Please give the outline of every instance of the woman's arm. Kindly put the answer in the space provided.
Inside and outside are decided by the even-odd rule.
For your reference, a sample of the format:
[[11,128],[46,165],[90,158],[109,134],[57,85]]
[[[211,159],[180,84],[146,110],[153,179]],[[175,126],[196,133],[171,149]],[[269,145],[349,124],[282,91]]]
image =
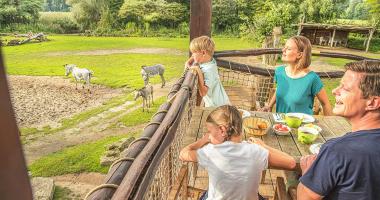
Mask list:
[[209,143],[209,138],[208,134],[205,134],[201,139],[185,147],[180,151],[180,155],[179,156],[180,160],[185,161],[194,162],[198,162],[197,156],[197,152],[195,152],[206,144]]
[[327,94],[324,88],[323,87],[317,95],[317,97],[321,104],[323,109],[323,113],[326,117],[327,116],[333,115],[331,106],[329,102]]
[[267,145],[261,140],[257,138],[251,138],[253,137],[249,138],[249,141],[257,144],[261,146],[269,151],[268,162],[269,166],[275,168],[283,169],[288,170],[294,170],[296,166],[296,162],[294,158],[291,156],[281,151],[271,147]]
[[271,112],[275,103],[276,103],[276,89],[275,91],[268,105],[269,106],[264,106],[264,107],[259,109],[259,111],[267,112]]

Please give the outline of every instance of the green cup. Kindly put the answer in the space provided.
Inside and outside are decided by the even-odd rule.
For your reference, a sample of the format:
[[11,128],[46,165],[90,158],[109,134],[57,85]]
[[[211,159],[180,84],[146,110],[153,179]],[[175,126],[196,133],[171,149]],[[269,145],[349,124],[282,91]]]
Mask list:
[[292,128],[298,128],[302,123],[302,121],[303,119],[295,115],[293,115],[290,113],[289,113],[285,115],[285,121],[288,126]]
[[302,127],[298,128],[298,141],[303,144],[310,144],[316,140],[318,136],[319,132],[316,129],[308,127]]

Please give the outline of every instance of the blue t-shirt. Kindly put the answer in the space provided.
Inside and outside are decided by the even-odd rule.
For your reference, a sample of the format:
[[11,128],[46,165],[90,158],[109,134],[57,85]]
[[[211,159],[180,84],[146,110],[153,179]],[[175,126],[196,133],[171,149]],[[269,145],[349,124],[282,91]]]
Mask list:
[[313,115],[313,110],[314,98],[320,91],[323,87],[323,83],[319,77],[315,72],[311,71],[303,77],[299,78],[291,78],[287,76],[285,70],[285,66],[280,66],[276,68],[275,73],[274,79],[276,83],[276,112],[286,113],[293,112],[297,112],[309,114]]
[[332,139],[326,142],[322,147],[316,159],[310,168],[300,179],[303,185],[326,199],[343,200],[380,200],[380,129],[373,129],[347,133],[347,134],[341,137]]
[[225,91],[219,78],[218,69],[215,59],[213,59],[209,62],[200,64],[200,68],[203,73],[205,85],[208,87],[208,91],[206,95],[203,98],[203,99],[205,103],[205,107],[216,107],[228,104],[230,104],[229,99],[226,92]]

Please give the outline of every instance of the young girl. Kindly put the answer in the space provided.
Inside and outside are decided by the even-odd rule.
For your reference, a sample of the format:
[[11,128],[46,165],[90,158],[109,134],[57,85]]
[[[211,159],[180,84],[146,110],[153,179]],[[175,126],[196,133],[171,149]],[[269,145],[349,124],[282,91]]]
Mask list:
[[180,159],[184,161],[198,162],[200,166],[207,170],[209,177],[209,184],[208,191],[204,199],[212,200],[217,199],[246,200],[256,200],[259,198],[258,191],[261,172],[267,168],[268,164],[273,167],[290,170],[297,166],[294,158],[280,151],[265,145],[262,140],[251,138],[253,144],[242,140],[242,118],[237,108],[229,105],[225,105],[217,108],[211,112],[206,120],[207,133],[199,140],[183,148],[180,153]]

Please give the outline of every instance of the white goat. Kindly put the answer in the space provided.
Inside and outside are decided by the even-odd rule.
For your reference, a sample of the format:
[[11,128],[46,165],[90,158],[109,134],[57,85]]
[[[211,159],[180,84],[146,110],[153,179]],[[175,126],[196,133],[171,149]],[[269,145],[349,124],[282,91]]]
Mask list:
[[153,86],[149,84],[148,84],[142,88],[137,90],[135,94],[135,100],[136,100],[141,96],[143,100],[143,113],[145,108],[146,106],[148,111],[148,108],[150,108],[150,102],[153,104],[151,105],[155,104],[153,102]]
[[[68,76],[71,72],[76,81],[76,88],[77,90],[77,85],[78,81],[83,80],[88,87],[88,91],[90,91],[90,80],[93,74],[94,73],[90,70],[85,68],[79,68],[74,64],[66,64],[64,65],[65,69],[65,75]],[[84,88],[84,84],[83,87],[81,88]]]

